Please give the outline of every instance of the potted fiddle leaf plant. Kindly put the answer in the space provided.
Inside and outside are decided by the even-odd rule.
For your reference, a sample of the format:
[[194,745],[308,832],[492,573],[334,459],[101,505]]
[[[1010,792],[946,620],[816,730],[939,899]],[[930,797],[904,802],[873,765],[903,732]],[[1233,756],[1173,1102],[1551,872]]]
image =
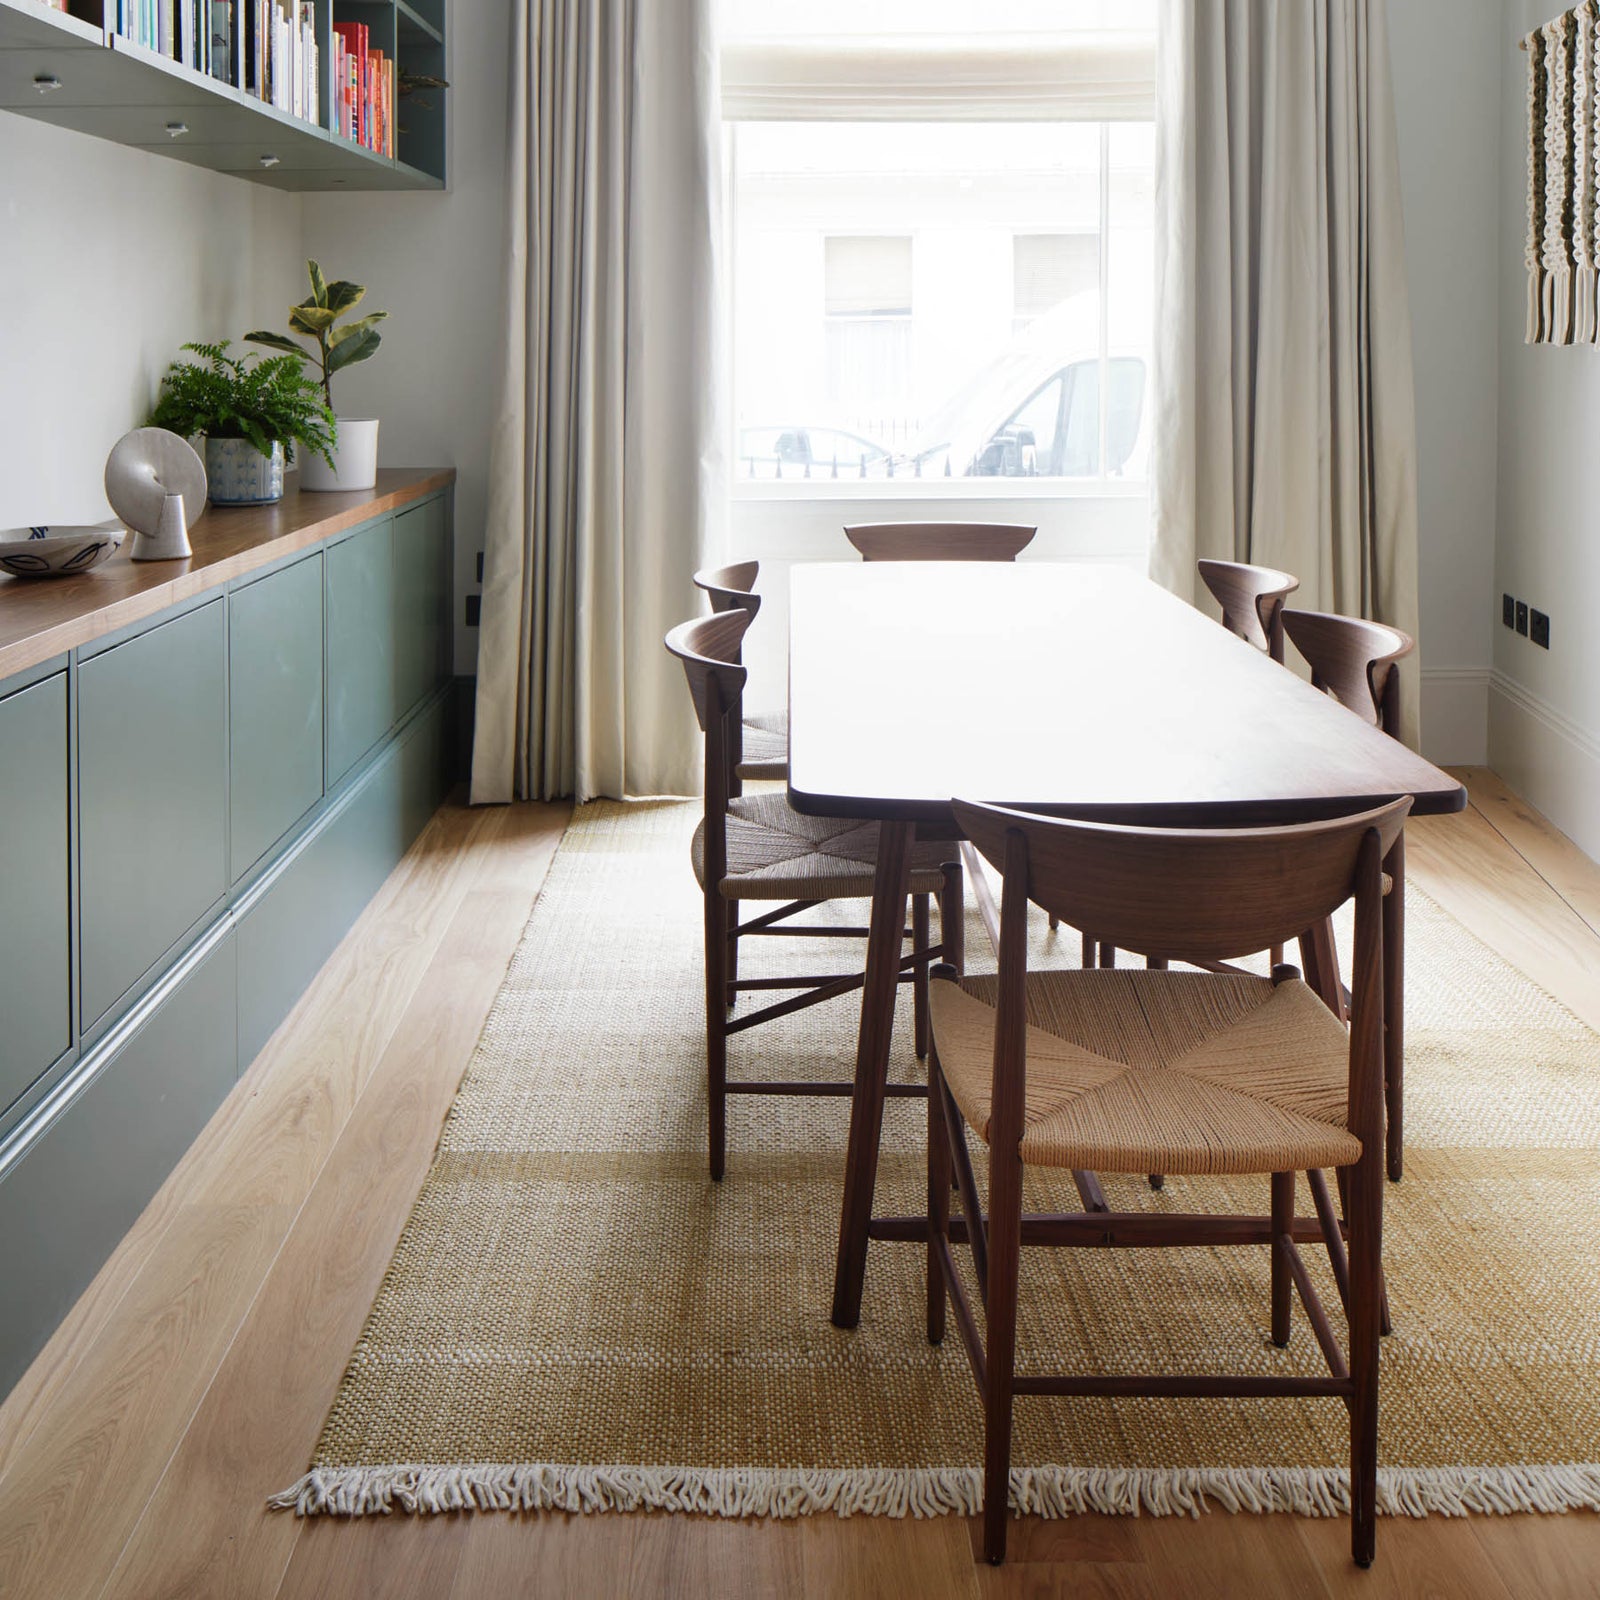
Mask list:
[[239,359],[230,354],[231,343],[186,343],[182,348],[201,359],[172,363],[163,379],[157,402],[145,425],[166,429],[188,439],[202,434],[210,499],[216,506],[270,503],[282,497],[286,446],[297,445],[302,459],[329,461],[336,442],[335,422],[320,385],[306,372],[301,353],[263,357],[251,351]]
[[[307,260],[311,297],[289,309],[290,331],[312,341],[310,349],[287,335],[261,329],[245,335],[246,340],[281,352],[310,357],[320,371],[324,401],[332,412],[331,378],[335,373],[372,357],[382,341],[376,325],[387,317],[387,311],[370,312],[352,321],[339,322],[364,299],[366,287],[343,280],[327,281],[317,261]],[[379,418],[337,416],[337,443],[328,457],[312,452],[301,463],[301,486],[303,490],[328,491],[367,489],[375,485]]]

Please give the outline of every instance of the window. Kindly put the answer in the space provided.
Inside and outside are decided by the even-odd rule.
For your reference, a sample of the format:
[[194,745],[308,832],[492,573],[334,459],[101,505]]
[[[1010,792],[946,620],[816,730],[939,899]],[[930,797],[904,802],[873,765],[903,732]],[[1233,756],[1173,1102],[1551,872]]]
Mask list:
[[1077,233],[1041,234],[1017,234],[1012,239],[1012,330],[1017,334],[1073,296],[1099,287],[1099,231],[1087,229]]
[[812,0],[803,8],[760,0],[730,0],[723,75],[732,216],[737,481],[1033,479],[1056,483],[1140,483],[1149,457],[1145,415],[1153,257],[1153,0],[878,0],[870,7]]

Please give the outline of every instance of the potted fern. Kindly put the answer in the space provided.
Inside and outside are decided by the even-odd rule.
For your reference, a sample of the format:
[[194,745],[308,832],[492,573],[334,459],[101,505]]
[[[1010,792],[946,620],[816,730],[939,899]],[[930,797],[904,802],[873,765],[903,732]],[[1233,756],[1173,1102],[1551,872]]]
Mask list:
[[317,382],[305,371],[301,355],[232,357],[227,341],[217,344],[194,342],[182,346],[201,360],[173,362],[163,380],[161,391],[147,424],[188,437],[203,435],[210,500],[217,505],[267,504],[282,498],[286,445],[299,444],[303,459],[329,459],[336,440],[336,425]]
[[[317,261],[307,260],[311,297],[289,309],[289,329],[313,342],[310,350],[287,335],[261,330],[245,334],[246,340],[289,354],[310,357],[320,371],[324,401],[332,412],[331,377],[337,372],[370,358],[382,343],[376,325],[387,317],[386,311],[370,312],[350,322],[338,323],[364,299],[366,287],[344,280],[327,281]],[[301,464],[301,488],[314,491],[340,491],[372,488],[376,480],[379,418],[338,416],[336,446],[326,457],[309,456]]]

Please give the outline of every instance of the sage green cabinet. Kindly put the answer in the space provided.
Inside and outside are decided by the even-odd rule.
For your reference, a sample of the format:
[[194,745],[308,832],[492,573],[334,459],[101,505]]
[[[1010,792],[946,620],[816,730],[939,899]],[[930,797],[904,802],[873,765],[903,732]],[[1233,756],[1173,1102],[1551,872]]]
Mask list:
[[231,876],[236,882],[280,840],[323,794],[323,562],[320,552],[234,591],[229,598],[229,643]]
[[225,603],[221,597],[82,662],[79,672],[79,803],[81,914],[81,1027],[88,1031],[223,896],[227,888],[227,725]]
[[396,711],[403,717],[438,686],[448,670],[450,571],[449,527],[445,500],[435,499],[403,510],[395,516],[393,537],[396,614]]
[[71,1046],[68,805],[67,675],[64,671],[0,700],[0,815],[7,827],[6,846],[0,853],[0,1082],[1,1113]]
[[0,1180],[0,1394],[10,1389],[52,1329],[60,1322],[232,1087],[237,1075],[234,935],[230,932],[193,968],[74,1099],[61,1116]]
[[325,551],[327,638],[327,719],[326,784],[330,790],[388,731],[395,720],[395,592],[391,518],[386,517],[330,547]]

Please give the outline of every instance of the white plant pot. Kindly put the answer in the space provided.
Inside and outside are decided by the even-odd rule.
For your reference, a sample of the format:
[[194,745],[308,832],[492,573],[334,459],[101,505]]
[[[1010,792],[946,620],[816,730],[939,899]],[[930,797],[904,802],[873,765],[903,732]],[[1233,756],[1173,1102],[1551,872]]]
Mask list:
[[307,449],[301,449],[300,476],[302,491],[327,492],[362,490],[374,487],[376,478],[379,419],[337,417],[337,442],[332,452],[334,463],[333,469],[318,455]]

